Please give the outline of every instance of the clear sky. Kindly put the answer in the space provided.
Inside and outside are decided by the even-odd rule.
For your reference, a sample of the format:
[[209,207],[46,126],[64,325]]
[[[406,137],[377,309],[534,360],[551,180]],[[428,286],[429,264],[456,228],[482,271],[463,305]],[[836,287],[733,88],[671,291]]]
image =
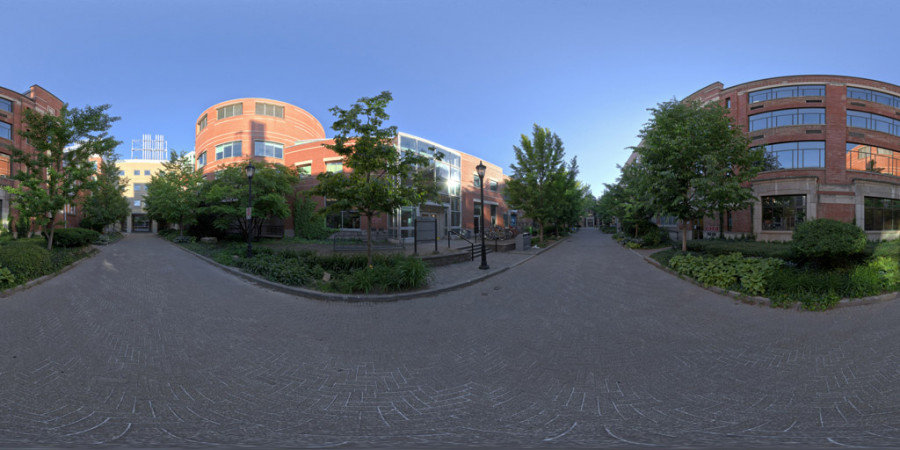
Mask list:
[[0,85],[20,92],[37,83],[73,106],[112,104],[111,113],[122,118],[112,129],[124,157],[130,156],[130,142],[145,133],[165,135],[172,150],[193,150],[195,122],[202,111],[215,103],[239,97],[263,97],[289,102],[314,114],[332,137],[332,106],[348,107],[354,100],[388,90],[394,94],[389,123],[404,131],[482,158],[509,170],[521,133],[530,134],[535,123],[560,135],[568,158],[577,155],[582,179],[599,196],[605,183],[614,182],[649,114],[646,109],[673,98],[680,99],[718,80],[728,86],[768,77],[802,74],[850,75],[900,84],[900,62],[892,25],[900,15],[900,1],[688,1],[443,0],[197,1],[0,0],[4,33]]

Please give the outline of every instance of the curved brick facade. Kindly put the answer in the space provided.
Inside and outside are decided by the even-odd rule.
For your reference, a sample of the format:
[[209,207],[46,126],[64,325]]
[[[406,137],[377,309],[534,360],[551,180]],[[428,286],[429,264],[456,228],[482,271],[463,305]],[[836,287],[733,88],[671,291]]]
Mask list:
[[[211,173],[225,166],[247,160],[252,155],[256,159],[292,166],[300,157],[299,152],[288,150],[299,143],[326,139],[324,130],[320,122],[308,112],[291,104],[275,100],[256,98],[242,98],[219,103],[208,108],[199,115],[196,124],[195,157],[204,173]],[[263,142],[281,145],[282,158],[255,154],[255,142]],[[216,157],[217,147],[240,141],[241,152],[240,156],[233,156],[227,151],[221,151],[221,159]],[[322,144],[316,144],[317,149]]]
[[[762,172],[751,183],[758,200],[752,210],[734,212],[728,231],[736,234],[753,233],[761,240],[790,240],[793,226],[799,220],[830,218],[860,225],[872,239],[898,237],[900,225],[884,218],[884,214],[893,214],[894,207],[881,208],[871,206],[879,201],[887,205],[894,199],[900,200],[900,86],[870,79],[828,75],[799,75],[757,80],[726,88],[720,83],[714,83],[688,96],[686,100],[715,101],[728,108],[736,124],[746,131],[753,146],[764,145],[781,165]],[[704,230],[707,234],[718,234],[718,220],[706,219]],[[778,217],[785,206],[793,210],[794,218]]]

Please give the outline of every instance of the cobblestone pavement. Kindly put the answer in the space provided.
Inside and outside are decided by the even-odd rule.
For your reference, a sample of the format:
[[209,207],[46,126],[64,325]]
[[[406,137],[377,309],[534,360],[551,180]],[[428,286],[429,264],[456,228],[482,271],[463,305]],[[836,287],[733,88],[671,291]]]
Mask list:
[[749,306],[699,288],[657,269],[597,231],[585,230],[522,264],[472,286],[429,297],[394,303],[345,303],[311,300],[260,288],[151,236],[132,235],[58,277],[0,300],[0,447],[75,446],[103,443],[146,447],[255,446],[554,446],[900,446],[900,300],[817,313]]

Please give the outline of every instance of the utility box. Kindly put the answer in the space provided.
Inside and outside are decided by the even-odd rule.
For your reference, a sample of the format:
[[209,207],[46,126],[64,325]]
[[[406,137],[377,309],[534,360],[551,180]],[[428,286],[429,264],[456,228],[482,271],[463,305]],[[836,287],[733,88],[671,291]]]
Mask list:
[[515,238],[515,247],[517,251],[522,251],[530,249],[531,245],[531,237],[530,233],[524,232],[519,234]]

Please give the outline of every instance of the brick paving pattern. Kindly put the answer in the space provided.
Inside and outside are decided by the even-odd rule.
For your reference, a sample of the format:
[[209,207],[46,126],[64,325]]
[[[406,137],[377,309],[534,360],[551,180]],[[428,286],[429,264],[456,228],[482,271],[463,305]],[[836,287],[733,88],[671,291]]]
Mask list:
[[645,445],[678,446],[900,446],[900,302],[887,302],[817,313],[750,306],[703,289],[657,269],[595,230],[586,230],[515,267],[468,287],[408,301],[388,303],[347,303],[313,300],[258,287],[151,236],[132,235],[54,279],[0,300],[0,447],[109,445],[153,447],[248,446],[283,447],[312,446],[428,447],[456,445],[590,447]]

